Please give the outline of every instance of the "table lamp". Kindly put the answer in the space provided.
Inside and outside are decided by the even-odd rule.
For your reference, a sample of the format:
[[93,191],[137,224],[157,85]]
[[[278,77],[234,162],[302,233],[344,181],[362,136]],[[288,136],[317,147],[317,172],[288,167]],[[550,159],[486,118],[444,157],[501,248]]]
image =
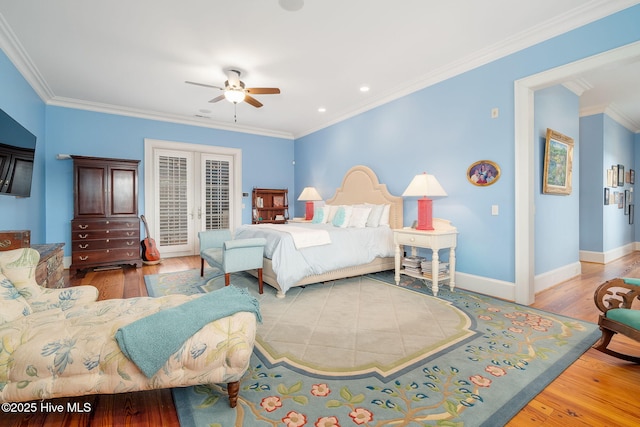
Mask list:
[[424,172],[415,176],[402,195],[404,197],[409,197],[414,196],[421,197],[418,201],[418,223],[416,229],[421,230],[433,230],[432,213],[432,200],[427,197],[442,196],[448,196],[435,177]]
[[314,213],[314,201],[318,201],[322,200],[322,198],[314,187],[305,187],[302,192],[298,198],[299,201],[306,201],[305,220],[312,220]]

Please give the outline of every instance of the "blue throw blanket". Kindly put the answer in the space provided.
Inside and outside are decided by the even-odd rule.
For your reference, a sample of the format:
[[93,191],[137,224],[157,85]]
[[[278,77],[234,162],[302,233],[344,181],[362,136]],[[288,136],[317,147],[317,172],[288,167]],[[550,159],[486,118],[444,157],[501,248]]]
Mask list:
[[245,311],[254,313],[258,321],[262,322],[258,301],[245,290],[231,285],[207,294],[178,306],[166,309],[138,320],[117,330],[115,337],[123,353],[140,368],[145,375],[150,378],[164,365],[172,354],[178,351],[185,341],[208,323],[231,315],[237,312]]

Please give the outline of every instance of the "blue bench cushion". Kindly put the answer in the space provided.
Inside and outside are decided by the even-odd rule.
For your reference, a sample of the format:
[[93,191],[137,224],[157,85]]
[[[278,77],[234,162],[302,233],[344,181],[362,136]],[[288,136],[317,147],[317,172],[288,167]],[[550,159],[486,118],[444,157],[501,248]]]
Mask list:
[[639,286],[640,286],[640,278],[623,278],[623,281],[628,284]]

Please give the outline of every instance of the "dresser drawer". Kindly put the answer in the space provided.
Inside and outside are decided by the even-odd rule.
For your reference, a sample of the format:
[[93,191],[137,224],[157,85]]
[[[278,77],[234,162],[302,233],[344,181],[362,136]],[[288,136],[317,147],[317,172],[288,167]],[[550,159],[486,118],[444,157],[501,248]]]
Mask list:
[[74,240],[72,243],[72,247],[73,251],[88,251],[102,249],[124,249],[137,248],[140,244],[139,238],[127,239],[110,239],[92,240]]
[[419,233],[403,232],[399,231],[394,233],[394,240],[396,244],[420,247],[438,248],[456,246],[456,233],[431,233],[427,232]]
[[135,248],[125,249],[110,249],[87,251],[74,251],[72,255],[72,264],[80,266],[83,264],[92,264],[110,262],[114,260],[122,261],[123,262],[129,260],[136,260],[140,258],[140,252],[137,246]]
[[128,219],[90,219],[72,220],[72,232],[81,231],[86,231],[110,229],[119,229],[140,230],[140,222],[138,218],[130,218]]
[[81,231],[74,231],[72,234],[72,240],[75,244],[75,242],[91,240],[119,239],[121,238],[135,240],[139,240],[139,230],[122,230],[103,230]]

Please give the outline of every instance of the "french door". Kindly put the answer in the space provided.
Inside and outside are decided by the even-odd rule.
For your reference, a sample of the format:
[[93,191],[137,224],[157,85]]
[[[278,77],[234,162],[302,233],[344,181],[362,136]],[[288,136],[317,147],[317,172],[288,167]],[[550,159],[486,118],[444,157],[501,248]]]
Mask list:
[[153,140],[145,140],[145,216],[162,257],[193,255],[199,253],[197,233],[203,230],[227,228],[233,230],[241,223],[241,191],[240,150]]

